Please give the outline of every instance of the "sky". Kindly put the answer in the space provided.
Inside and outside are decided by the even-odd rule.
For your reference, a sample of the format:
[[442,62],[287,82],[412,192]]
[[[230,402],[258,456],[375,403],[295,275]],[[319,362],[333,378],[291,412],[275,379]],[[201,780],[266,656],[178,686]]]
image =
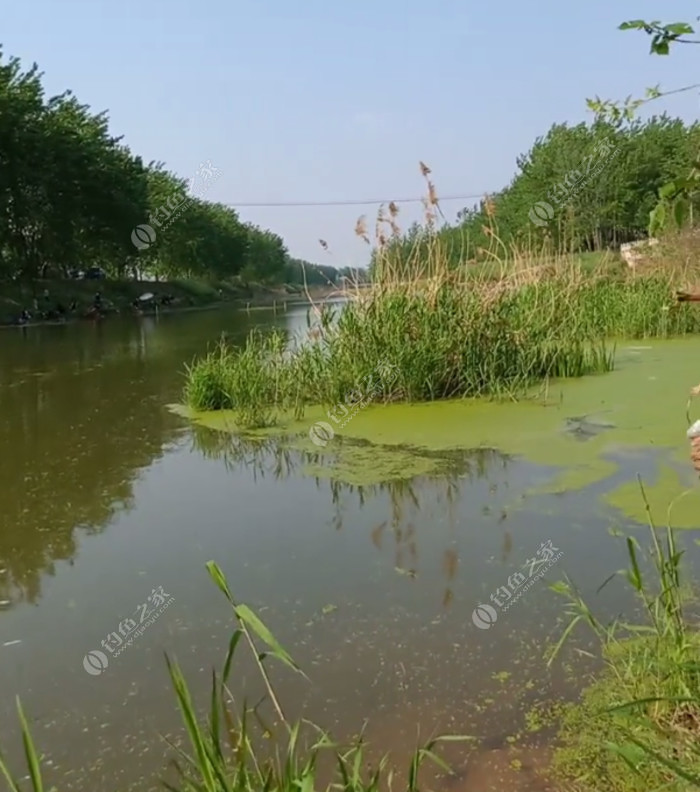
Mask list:
[[[697,3],[642,0],[534,0],[528,4],[518,0],[355,0],[351,3],[322,0],[4,0],[0,7],[0,38],[4,55],[39,64],[49,96],[69,88],[96,112],[107,109],[112,130],[146,161],[159,160],[183,178],[193,177],[203,162],[220,171],[204,197],[233,206],[243,218],[281,234],[292,256],[341,267],[367,264],[369,249],[353,232],[359,214],[372,221],[378,207],[370,201],[420,199],[426,190],[417,162],[428,163],[447,219],[479,199],[447,196],[475,196],[504,187],[516,172],[516,158],[554,123],[591,120],[584,100],[594,96],[615,99],[642,95],[648,85],[670,89],[696,82],[699,47],[677,47],[668,59],[649,55],[649,39],[642,33],[617,31],[618,23],[631,18],[694,21],[698,14]],[[656,102],[653,110],[695,121],[700,105],[698,90]],[[400,204],[403,227],[420,218],[421,204]],[[343,202],[360,202],[356,205],[251,207],[244,204]],[[323,251],[318,240],[327,240],[329,251]]]

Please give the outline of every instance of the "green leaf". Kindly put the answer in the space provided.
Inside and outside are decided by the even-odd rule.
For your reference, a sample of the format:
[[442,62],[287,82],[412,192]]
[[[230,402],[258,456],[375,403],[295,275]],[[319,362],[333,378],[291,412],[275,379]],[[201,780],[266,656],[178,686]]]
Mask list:
[[674,35],[674,36],[689,35],[694,34],[694,28],[687,23],[681,22],[669,24],[664,27],[664,30]]
[[611,751],[618,754],[635,774],[640,775],[639,764],[644,758],[644,754],[639,749],[629,745],[618,745],[613,743],[607,742],[606,747]]
[[242,631],[240,629],[236,629],[231,637],[224,665],[221,683],[223,687],[227,683],[236,647],[242,635]]
[[641,574],[637,559],[634,541],[632,537],[627,537],[626,541],[631,568],[627,574],[628,579],[638,593],[643,590],[643,583]]
[[670,198],[676,195],[679,190],[677,182],[675,180],[663,185],[659,190],[659,198],[664,199]]
[[251,609],[246,604],[240,604],[235,606],[236,614],[240,620],[256,634],[270,649],[270,653],[282,662],[301,674],[301,670],[291,657],[281,645],[267,627]]
[[19,787],[18,783],[12,776],[4,760],[4,757],[0,753],[0,771],[4,775],[8,785],[10,792],[22,792],[21,788]]
[[27,722],[21,704],[19,697],[16,699],[19,718],[21,724],[23,745],[27,764],[34,792],[43,792],[43,786],[40,769],[40,764]]
[[206,563],[206,567],[212,579],[227,598],[231,604],[236,606],[229,588],[225,577],[222,571],[214,561],[210,561]]
[[660,203],[650,212],[649,233],[650,236],[655,236],[664,229],[666,221],[666,206],[664,203]]
[[683,228],[689,216],[689,202],[684,198],[679,198],[675,201],[673,209],[676,225],[679,230]]
[[166,663],[180,707],[184,723],[197,757],[197,766],[208,789],[214,789],[214,778],[205,745],[205,738],[200,728],[187,684],[178,665],[172,662],[166,654]]
[[640,29],[644,29],[648,24],[643,20],[632,20],[620,24],[618,29],[621,30]]
[[[700,787],[700,776],[694,775],[687,772],[680,763],[666,758],[635,738],[630,736],[630,741],[642,752],[652,757],[658,762],[672,771],[679,777],[691,783],[696,787]],[[613,750],[618,749],[618,753],[623,748],[631,748],[631,746],[611,746]]]

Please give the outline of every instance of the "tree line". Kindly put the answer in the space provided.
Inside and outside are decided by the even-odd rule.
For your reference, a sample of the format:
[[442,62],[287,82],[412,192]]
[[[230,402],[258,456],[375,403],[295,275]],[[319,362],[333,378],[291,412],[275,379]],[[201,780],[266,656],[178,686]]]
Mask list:
[[211,163],[203,163],[189,181],[169,171],[162,162],[145,163],[121,139],[110,132],[107,112],[95,114],[69,91],[47,98],[37,64],[25,70],[17,57],[6,58],[0,48],[0,280],[66,277],[73,271],[98,266],[113,278],[140,277],[147,274],[163,279],[190,278],[218,281],[237,277],[247,282],[276,283],[302,283],[304,271],[309,282],[336,283],[341,275],[334,267],[322,267],[290,257],[282,237],[270,231],[242,221],[234,209],[205,199],[204,194],[219,174]]
[[[415,225],[403,235],[390,241],[383,254],[396,263],[407,260],[424,246],[427,251],[437,237],[443,244],[441,248],[455,265],[481,259],[493,253],[505,258],[511,248],[576,252],[609,249],[648,235],[651,219],[665,185],[679,174],[687,172],[696,164],[700,147],[700,123],[689,124],[663,115],[644,120],[598,114],[592,122],[573,125],[555,123],[545,135],[537,139],[529,150],[517,158],[517,172],[506,187],[459,212],[456,223],[445,223],[439,228]],[[689,217],[700,217],[697,195],[689,205]]]

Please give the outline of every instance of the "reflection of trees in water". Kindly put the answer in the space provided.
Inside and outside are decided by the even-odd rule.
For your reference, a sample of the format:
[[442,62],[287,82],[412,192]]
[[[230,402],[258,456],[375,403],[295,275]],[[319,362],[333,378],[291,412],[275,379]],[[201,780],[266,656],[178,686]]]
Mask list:
[[132,485],[140,470],[150,465],[162,452],[163,445],[176,430],[175,420],[164,410],[163,367],[154,366],[145,358],[139,325],[129,325],[121,335],[110,334],[109,343],[97,328],[61,328],[44,338],[39,332],[11,338],[0,357],[0,508],[0,570],[0,600],[35,602],[39,595],[42,574],[53,574],[55,561],[73,559],[77,549],[76,527],[90,533],[101,531],[118,511],[132,507]]
[[226,432],[220,432],[194,425],[191,430],[192,446],[206,458],[222,461],[229,472],[245,469],[251,471],[255,481],[269,477],[279,480],[289,477],[299,465],[298,452],[289,450],[276,438],[249,439]]
[[75,558],[79,539],[76,527],[89,534],[101,531],[118,512],[133,507],[133,484],[141,469],[149,467],[179,430],[179,423],[163,406],[177,399],[183,383],[183,362],[204,351],[226,330],[234,341],[243,339],[252,327],[269,324],[290,325],[299,320],[293,312],[271,317],[269,312],[252,313],[207,311],[123,321],[111,318],[103,323],[77,323],[58,327],[14,328],[3,330],[0,349],[0,600],[35,602],[39,595],[42,574],[53,574],[55,562]]
[[[459,566],[457,542],[457,506],[463,485],[482,480],[490,482],[489,491],[494,492],[496,486],[491,480],[495,472],[506,470],[513,459],[494,449],[481,448],[439,455],[442,461],[450,462],[443,468],[448,472],[369,485],[355,485],[332,479],[315,478],[317,488],[328,487],[334,509],[332,524],[337,531],[342,529],[348,503],[353,500],[361,507],[370,500],[379,496],[388,496],[391,512],[390,518],[373,527],[370,532],[371,543],[381,552],[384,548],[386,535],[390,535],[394,548],[394,564],[398,572],[412,576],[417,575],[418,559],[415,523],[427,500],[432,500],[440,512],[447,515],[448,541],[442,556],[441,568],[447,582],[442,601],[446,609],[453,600],[452,586]],[[275,479],[287,478],[308,465],[320,466],[328,456],[322,452],[291,450],[278,438],[254,439],[198,427],[193,430],[193,444],[206,458],[221,459],[230,471],[244,468],[252,471],[254,478],[271,476]],[[512,542],[509,532],[505,530],[502,556],[505,560],[510,552]]]

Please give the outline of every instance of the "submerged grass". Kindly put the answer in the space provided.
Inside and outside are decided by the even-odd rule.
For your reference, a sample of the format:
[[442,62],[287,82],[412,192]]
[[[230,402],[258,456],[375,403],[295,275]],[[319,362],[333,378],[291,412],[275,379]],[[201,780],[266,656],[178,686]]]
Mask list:
[[[700,636],[685,613],[692,594],[682,579],[682,552],[678,548],[673,530],[658,531],[650,515],[651,551],[651,575],[634,538],[627,537],[628,567],[623,573],[640,602],[644,621],[634,624],[617,621],[608,626],[600,623],[570,581],[552,587],[569,599],[571,620],[553,654],[552,659],[578,622],[588,623],[601,641],[604,670],[598,679],[584,691],[581,702],[568,708],[562,720],[560,747],[555,755],[554,772],[563,782],[575,782],[578,791],[593,792],[603,789],[613,792],[649,792],[663,789],[672,792],[700,788]],[[640,482],[643,497],[650,513],[643,487]]]

